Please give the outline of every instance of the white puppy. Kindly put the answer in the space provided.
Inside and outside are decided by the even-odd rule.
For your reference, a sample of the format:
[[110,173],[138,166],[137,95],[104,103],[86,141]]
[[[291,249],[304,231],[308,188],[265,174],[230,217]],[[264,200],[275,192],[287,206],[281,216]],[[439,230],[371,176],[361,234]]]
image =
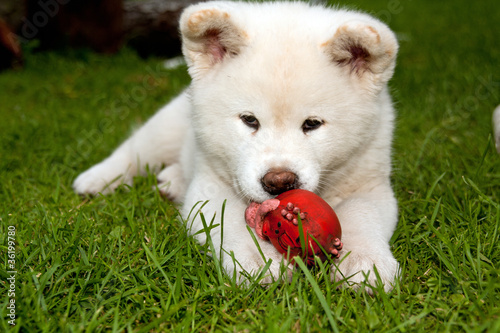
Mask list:
[[[387,85],[393,73],[398,46],[395,36],[386,25],[368,15],[356,12],[315,7],[302,3],[264,3],[208,2],[187,7],[179,21],[184,53],[193,82],[186,91],[162,109],[109,157],[80,175],[74,182],[75,192],[83,194],[109,193],[122,183],[131,184],[134,175],[144,173],[147,164],[152,171],[167,166],[157,177],[163,191],[173,199],[183,203],[182,214],[186,218],[197,202],[210,200],[201,210],[209,221],[215,213],[220,223],[222,205],[226,201],[222,241],[220,228],[213,229],[210,234],[215,246],[223,248],[221,259],[228,273],[255,272],[264,267],[264,262],[247,228],[244,217],[245,208],[253,201],[261,202],[294,187],[316,192],[334,208],[342,224],[344,249],[334,279],[349,278],[349,282],[376,282],[374,264],[387,291],[398,272],[398,265],[390,250],[389,241],[397,223],[397,203],[390,185],[391,153],[394,113]],[[256,238],[266,258],[273,259],[269,274],[277,278],[282,258],[270,243]],[[199,214],[189,223],[193,234],[204,228]],[[196,236],[202,243],[206,239],[202,232]]]

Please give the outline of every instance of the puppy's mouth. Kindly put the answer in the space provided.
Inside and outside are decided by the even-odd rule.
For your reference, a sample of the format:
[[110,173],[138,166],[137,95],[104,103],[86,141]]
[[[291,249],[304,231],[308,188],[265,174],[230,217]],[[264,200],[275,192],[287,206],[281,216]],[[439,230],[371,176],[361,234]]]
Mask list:
[[281,194],[295,189],[306,189],[299,185],[297,186],[291,186],[284,188],[278,189],[280,190],[274,189],[269,190],[262,187],[263,191],[263,196],[247,195],[247,205],[250,205],[252,203],[256,203],[261,204],[264,202],[275,198]]
[[315,186],[310,186],[309,182],[303,182],[300,176],[289,169],[276,168],[270,169],[254,182],[248,183],[248,181],[236,181],[241,192],[245,194],[244,196],[248,205],[253,202],[261,204],[267,200],[273,199],[282,193],[297,189],[301,189],[315,192],[316,188]]

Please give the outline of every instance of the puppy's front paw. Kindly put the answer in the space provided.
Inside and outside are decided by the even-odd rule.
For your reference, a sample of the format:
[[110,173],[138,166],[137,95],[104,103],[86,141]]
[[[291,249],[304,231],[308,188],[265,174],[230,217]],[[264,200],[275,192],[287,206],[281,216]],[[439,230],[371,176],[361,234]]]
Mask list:
[[338,266],[332,268],[332,277],[334,281],[338,281],[345,280],[342,286],[348,286],[358,290],[364,281],[369,285],[365,288],[368,293],[372,294],[373,290],[369,286],[377,287],[378,279],[373,267],[376,267],[377,273],[380,278],[380,281],[383,285],[386,292],[392,291],[393,283],[399,272],[399,266],[396,260],[389,251],[386,255],[377,255],[352,252],[347,254],[339,260]]
[[[228,275],[232,276],[232,275],[236,269],[238,283],[248,283],[249,281],[247,277],[260,275],[259,283],[266,284],[282,279],[291,280],[293,271],[291,265],[286,263],[282,255],[273,249],[276,253],[266,256],[266,260],[272,260],[272,261],[267,271],[262,271],[266,264],[258,251],[251,253],[246,253],[238,256],[236,264],[228,255],[224,260],[229,260],[225,265]],[[286,267],[282,268],[284,264]]]
[[106,194],[113,192],[119,185],[124,184],[132,185],[132,177],[127,172],[121,173],[122,165],[115,165],[112,161],[106,160],[92,167],[78,176],[73,183],[73,188],[76,193],[81,194],[88,194],[95,195],[99,193]]
[[186,185],[184,179],[184,175],[180,164],[176,163],[169,166],[161,171],[157,176],[158,188],[161,194],[173,201],[179,202],[184,198],[186,190]]

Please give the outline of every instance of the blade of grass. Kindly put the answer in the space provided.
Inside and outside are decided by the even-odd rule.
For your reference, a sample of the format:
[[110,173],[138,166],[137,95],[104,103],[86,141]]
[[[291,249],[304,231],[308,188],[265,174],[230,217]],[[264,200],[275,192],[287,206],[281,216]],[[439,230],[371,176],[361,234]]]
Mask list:
[[332,311],[329,306],[319,286],[311,274],[309,270],[300,257],[295,257],[295,263],[299,266],[306,277],[318,299],[327,317],[331,327],[334,332],[339,332],[339,329],[332,315]]

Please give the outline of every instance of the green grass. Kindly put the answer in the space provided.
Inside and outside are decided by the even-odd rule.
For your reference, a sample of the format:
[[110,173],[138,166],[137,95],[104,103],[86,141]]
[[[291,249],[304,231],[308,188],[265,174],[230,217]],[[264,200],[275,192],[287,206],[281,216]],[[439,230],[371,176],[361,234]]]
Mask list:
[[[87,331],[150,331],[311,332],[328,331],[351,332],[380,331],[495,332],[500,330],[499,226],[500,222],[500,158],[495,152],[491,137],[491,112],[500,100],[500,36],[497,31],[500,9],[496,1],[363,1],[354,4],[385,19],[398,34],[401,46],[397,70],[391,85],[398,113],[394,150],[394,185],[400,208],[400,222],[392,240],[392,248],[402,267],[402,278],[390,295],[380,292],[373,296],[348,290],[336,290],[324,269],[297,272],[290,284],[236,286],[232,278],[222,275],[219,264],[209,257],[211,248],[194,243],[176,217],[175,207],[151,190],[155,177],[138,178],[133,188],[108,196],[82,200],[71,191],[71,183],[77,174],[108,155],[134,128],[189,83],[185,68],[164,70],[159,59],[142,60],[126,49],[112,57],[81,51],[28,54],[25,70],[0,73],[0,312],[0,331],[26,332]],[[8,226],[16,226],[16,327],[7,323],[7,280]]]

